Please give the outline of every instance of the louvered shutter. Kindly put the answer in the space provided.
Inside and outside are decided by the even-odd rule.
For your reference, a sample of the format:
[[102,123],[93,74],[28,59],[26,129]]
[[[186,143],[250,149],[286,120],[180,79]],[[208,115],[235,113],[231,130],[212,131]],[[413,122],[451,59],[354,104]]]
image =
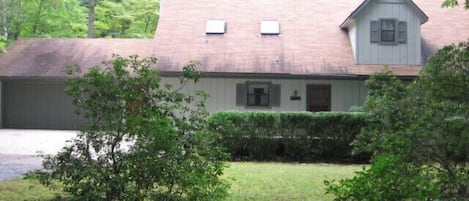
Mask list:
[[404,21],[399,21],[398,26],[398,31],[397,29],[398,33],[397,40],[399,43],[406,43],[407,41],[407,23]]
[[378,43],[379,41],[379,21],[371,21],[370,24],[370,42],[374,43]]
[[271,85],[270,94],[270,106],[275,107],[280,107],[281,105],[281,85],[279,84],[273,84]]
[[247,84],[243,83],[240,83],[236,85],[236,106],[246,106],[247,104]]

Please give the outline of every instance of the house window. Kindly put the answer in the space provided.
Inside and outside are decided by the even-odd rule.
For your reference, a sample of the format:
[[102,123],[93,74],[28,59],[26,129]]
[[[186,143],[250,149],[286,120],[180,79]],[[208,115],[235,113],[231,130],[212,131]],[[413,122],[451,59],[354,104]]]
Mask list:
[[248,90],[247,91],[247,106],[269,106],[270,98],[270,84],[266,83],[248,83],[247,86]]
[[226,24],[225,20],[207,20],[206,27],[206,34],[224,34],[226,29]]
[[380,19],[376,21],[371,21],[370,26],[370,39],[371,43],[377,43],[383,45],[396,45],[399,43],[407,43],[407,23],[404,21],[399,21],[396,19]]
[[279,84],[273,84],[269,82],[261,82],[250,81],[243,83],[238,83],[236,86],[236,106],[255,107],[280,107],[280,102],[281,88]]
[[265,20],[261,22],[261,28],[260,33],[261,31],[261,35],[279,35],[280,33],[280,28],[279,21],[275,20]]
[[384,19],[382,20],[380,20],[380,28],[381,42],[395,42],[396,24],[396,20]]

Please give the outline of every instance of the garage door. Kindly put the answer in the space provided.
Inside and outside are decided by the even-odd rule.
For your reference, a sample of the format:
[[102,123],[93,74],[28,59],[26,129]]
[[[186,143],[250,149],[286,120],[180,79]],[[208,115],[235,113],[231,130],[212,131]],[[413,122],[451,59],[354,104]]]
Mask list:
[[74,112],[74,107],[72,103],[72,99],[64,93],[65,88],[65,84],[63,80],[11,80],[3,82],[3,121],[5,128],[38,129],[78,129],[83,122]]

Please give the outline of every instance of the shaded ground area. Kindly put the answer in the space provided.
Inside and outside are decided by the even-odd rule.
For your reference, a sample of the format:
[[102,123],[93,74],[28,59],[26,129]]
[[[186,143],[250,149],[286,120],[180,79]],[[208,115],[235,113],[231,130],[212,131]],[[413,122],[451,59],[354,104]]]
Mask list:
[[37,157],[37,153],[48,154],[56,154],[66,143],[66,141],[71,139],[76,136],[76,131],[39,130],[4,129],[0,129],[0,180],[11,179],[20,176],[25,173],[32,170],[41,169],[41,158]]
[[41,158],[38,157],[33,155],[15,155],[7,154],[9,155],[1,154],[0,155],[0,181],[2,180],[15,178],[20,176],[29,171],[36,170],[41,168]]

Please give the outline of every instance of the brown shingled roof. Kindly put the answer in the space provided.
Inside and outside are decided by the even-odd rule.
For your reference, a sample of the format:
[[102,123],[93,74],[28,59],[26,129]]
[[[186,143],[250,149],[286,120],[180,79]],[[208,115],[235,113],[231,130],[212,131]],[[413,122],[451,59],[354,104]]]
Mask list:
[[[342,0],[324,1],[298,0],[294,1],[276,0],[246,0],[241,2],[230,0],[200,0],[196,1],[178,0],[165,0],[162,10],[155,39],[142,40],[136,39],[38,39],[20,40],[10,47],[8,53],[0,55],[0,76],[43,76],[50,77],[65,76],[64,67],[71,64],[86,66],[98,65],[104,60],[109,59],[113,53],[124,55],[137,54],[143,56],[156,56],[160,59],[159,67],[162,71],[173,72],[180,71],[183,65],[190,60],[201,60],[203,71],[213,73],[261,73],[303,75],[340,75],[344,76],[369,75],[383,68],[381,65],[356,65],[354,59],[347,32],[338,27],[364,0]],[[469,23],[465,23],[465,19],[469,19],[469,12],[459,8],[445,9],[440,7],[441,1],[415,0],[415,4],[428,15],[429,21],[421,26],[424,59],[433,55],[437,49],[447,44],[466,40],[469,36]],[[275,19],[280,21],[281,36],[260,36],[259,31],[260,21]],[[205,35],[205,27],[207,19],[225,19],[227,23],[227,32],[223,35]],[[422,66],[391,66],[396,74],[404,76],[416,76]]]
[[9,48],[7,53],[0,55],[0,76],[5,77],[64,77],[67,75],[65,72],[66,67],[72,65],[79,65],[84,68],[101,65],[103,61],[108,60],[112,58],[113,53],[125,56],[136,54],[143,56],[152,56],[154,47],[154,40],[128,39],[20,39]]
[[[172,68],[182,65],[186,60],[195,59],[202,61],[204,71],[228,73],[232,72],[251,73],[279,73],[321,75],[369,75],[381,69],[383,65],[356,65],[347,33],[339,28],[341,24],[364,0],[344,0],[322,1],[298,0],[294,1],[276,0],[247,0],[242,2],[229,0],[201,0],[197,1],[175,0],[167,0],[163,8],[163,15],[160,19],[156,40],[156,49],[162,66]],[[415,4],[428,15],[429,21],[422,26],[422,34],[424,49],[424,58],[434,54],[437,48],[450,43],[466,40],[469,36],[469,23],[462,23],[469,18],[469,12],[459,8],[447,9],[441,8],[441,1],[416,0]],[[259,30],[260,22],[267,19],[279,19],[281,26],[281,36],[259,36]],[[206,19],[225,19],[227,23],[227,33],[223,35],[205,35],[204,31]],[[393,66],[392,68],[397,75],[416,76],[420,70],[421,66]]]

